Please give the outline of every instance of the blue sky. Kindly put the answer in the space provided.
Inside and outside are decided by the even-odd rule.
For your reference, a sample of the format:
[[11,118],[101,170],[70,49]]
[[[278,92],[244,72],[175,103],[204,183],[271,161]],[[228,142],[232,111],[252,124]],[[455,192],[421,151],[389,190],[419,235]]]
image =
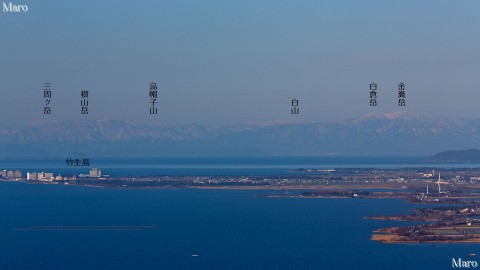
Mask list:
[[[474,0],[456,1],[285,1],[279,0],[253,1],[64,1],[43,0],[18,2],[28,4],[30,12],[23,14],[0,13],[1,38],[0,87],[3,102],[0,111],[0,121],[5,124],[17,124],[36,120],[101,119],[108,118],[140,122],[158,122],[170,125],[192,123],[216,126],[254,122],[291,121],[325,122],[345,119],[371,112],[389,112],[402,110],[431,117],[480,118],[478,108],[480,75],[480,34],[478,30],[480,3]],[[43,116],[42,83],[50,81],[53,87],[53,115]],[[148,83],[155,80],[159,87],[159,115],[149,115]],[[80,115],[80,92],[83,88],[90,91],[89,116]],[[407,107],[397,107],[396,85],[402,81],[406,83]],[[379,107],[369,107],[368,86],[373,81],[378,83]],[[294,98],[300,99],[300,115],[290,115],[290,101]]]

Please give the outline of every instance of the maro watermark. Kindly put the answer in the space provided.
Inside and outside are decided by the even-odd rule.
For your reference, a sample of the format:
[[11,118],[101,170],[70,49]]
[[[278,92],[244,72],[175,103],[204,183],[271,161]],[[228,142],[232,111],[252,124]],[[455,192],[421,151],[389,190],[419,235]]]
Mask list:
[[29,10],[28,5],[22,4],[15,4],[11,2],[5,3],[7,2],[2,2],[2,11],[5,13],[27,13]]
[[474,260],[464,260],[460,258],[457,259],[453,258],[452,259],[452,268],[467,269],[473,268],[477,268],[478,266],[478,262]]

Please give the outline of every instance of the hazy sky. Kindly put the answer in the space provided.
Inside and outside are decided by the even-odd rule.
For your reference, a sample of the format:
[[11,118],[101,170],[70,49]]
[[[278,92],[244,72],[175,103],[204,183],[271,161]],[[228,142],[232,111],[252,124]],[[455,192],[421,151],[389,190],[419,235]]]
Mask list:
[[[304,0],[178,1],[96,1],[33,0],[20,2],[28,5],[30,12],[22,14],[0,13],[0,91],[1,95],[0,122],[7,125],[45,119],[63,120],[84,118],[93,119],[109,118],[139,122],[156,121],[167,124],[199,123],[212,126],[294,119],[300,121],[321,122],[345,119],[371,112],[389,112],[403,110],[431,117],[480,118],[479,102],[480,98],[480,4],[479,0],[447,1],[440,0],[418,1],[353,0],[309,1]],[[159,115],[149,115],[149,84],[152,80],[158,83]],[[47,81],[52,83],[53,115],[43,115],[43,84]],[[89,89],[89,116],[80,115],[81,89]],[[397,107],[397,84],[402,81],[406,84],[406,108]],[[372,81],[378,83],[378,107],[369,107],[369,85]],[[300,115],[290,115],[291,101],[294,97],[299,100]]]

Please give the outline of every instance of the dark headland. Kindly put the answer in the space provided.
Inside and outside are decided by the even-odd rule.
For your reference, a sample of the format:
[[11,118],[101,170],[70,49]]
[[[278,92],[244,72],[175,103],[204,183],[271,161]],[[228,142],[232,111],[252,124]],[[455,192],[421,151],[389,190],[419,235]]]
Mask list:
[[428,162],[463,162],[476,163],[480,163],[480,150],[476,149],[469,149],[467,150],[451,150],[442,152],[434,155],[426,160]]

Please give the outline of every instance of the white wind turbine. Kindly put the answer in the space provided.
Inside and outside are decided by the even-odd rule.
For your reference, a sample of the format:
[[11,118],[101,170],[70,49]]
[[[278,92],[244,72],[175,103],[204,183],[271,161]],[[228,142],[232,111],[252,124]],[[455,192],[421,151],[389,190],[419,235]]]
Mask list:
[[440,173],[439,172],[439,177],[437,182],[434,183],[438,184],[438,192],[439,194],[443,193],[447,193],[446,192],[442,192],[441,189],[441,184],[448,184],[448,182],[442,181],[440,177]]

